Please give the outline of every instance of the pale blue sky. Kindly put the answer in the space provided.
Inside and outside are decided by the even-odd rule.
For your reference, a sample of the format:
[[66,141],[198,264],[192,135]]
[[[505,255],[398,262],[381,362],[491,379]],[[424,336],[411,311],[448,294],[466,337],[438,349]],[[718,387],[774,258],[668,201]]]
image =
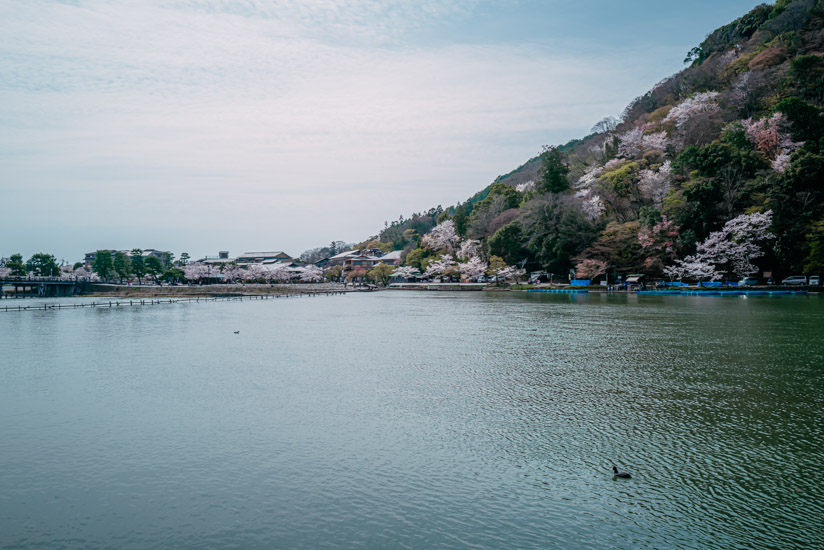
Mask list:
[[252,250],[283,250],[292,255],[333,240],[359,241],[377,232],[386,220],[463,200],[540,151],[541,144],[558,144],[583,135],[602,117],[619,114],[628,102],[683,66],[681,60],[707,33],[747,12],[759,2],[739,0],[630,1],[480,0],[207,0],[77,1],[0,0],[0,254],[47,252],[71,262],[98,248],[160,248],[199,256],[229,249],[233,255]]

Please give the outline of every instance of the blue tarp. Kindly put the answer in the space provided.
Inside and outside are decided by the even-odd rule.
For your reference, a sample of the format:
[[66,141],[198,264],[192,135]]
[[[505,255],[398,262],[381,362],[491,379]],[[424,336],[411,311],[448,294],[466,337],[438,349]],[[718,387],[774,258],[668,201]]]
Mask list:
[[682,282],[678,281],[674,281],[676,282],[667,282],[666,281],[665,286],[672,287],[687,287],[690,285],[687,283]]
[[590,291],[587,289],[530,289],[526,292],[534,292],[555,293],[587,293]]
[[590,280],[572,280],[570,283],[571,286],[589,286],[591,282]]
[[636,294],[644,294],[694,296],[766,296],[789,295],[796,295],[807,294],[807,291],[797,291],[783,290],[777,291],[755,290],[710,291],[702,291],[698,290],[684,291],[669,290],[657,291],[649,290],[651,291],[637,291]]

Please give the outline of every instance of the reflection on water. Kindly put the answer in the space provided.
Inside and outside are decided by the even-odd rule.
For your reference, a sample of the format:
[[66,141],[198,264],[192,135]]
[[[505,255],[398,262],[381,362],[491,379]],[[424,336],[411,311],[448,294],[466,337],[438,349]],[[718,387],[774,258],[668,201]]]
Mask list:
[[[824,342],[824,300],[818,297],[749,298],[386,292],[360,295],[244,303],[177,304],[125,309],[72,310],[0,314],[3,356],[0,377],[0,548],[276,547],[455,548],[811,548],[823,546]],[[612,480],[611,465],[633,473],[632,480]]]

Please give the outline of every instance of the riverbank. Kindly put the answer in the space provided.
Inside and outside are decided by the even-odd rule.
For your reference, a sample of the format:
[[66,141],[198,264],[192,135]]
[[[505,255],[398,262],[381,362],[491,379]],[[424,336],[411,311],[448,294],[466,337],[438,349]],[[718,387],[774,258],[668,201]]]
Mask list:
[[159,298],[214,297],[285,295],[317,294],[349,292],[358,290],[337,283],[297,284],[234,284],[212,285],[176,285],[158,286],[152,285],[136,286],[93,283],[85,286],[81,295],[87,297],[134,298],[144,298],[148,299]]

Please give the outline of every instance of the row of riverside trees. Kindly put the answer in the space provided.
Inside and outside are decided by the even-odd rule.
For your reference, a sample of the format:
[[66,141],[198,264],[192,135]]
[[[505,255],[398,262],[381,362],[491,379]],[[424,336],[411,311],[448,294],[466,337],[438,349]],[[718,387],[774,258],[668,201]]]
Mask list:
[[55,277],[97,279],[104,281],[117,280],[121,282],[135,276],[141,284],[145,277],[151,277],[154,281],[181,282],[185,281],[185,276],[181,268],[188,262],[188,254],[183,253],[179,261],[175,262],[172,253],[165,253],[162,259],[154,256],[144,257],[141,249],[134,249],[129,253],[98,250],[95,259],[88,267],[79,262],[72,265],[59,265],[55,257],[46,253],[37,253],[24,262],[21,254],[17,253],[5,258],[0,258],[0,278],[33,276],[38,277]]
[[58,264],[54,256],[46,253],[37,253],[33,255],[25,262],[23,262],[23,256],[18,253],[6,258],[0,258],[0,278],[11,277],[24,277],[30,274],[34,276],[43,277],[56,277],[61,275],[61,268]]
[[142,249],[133,249],[128,254],[120,251],[98,250],[91,264],[91,269],[101,280],[106,281],[116,278],[120,283],[134,276],[141,285],[145,277],[151,278],[155,283],[166,282],[186,282],[185,274],[181,268],[188,263],[189,257],[187,253],[183,253],[178,261],[174,262],[174,255],[168,252],[164,253],[162,258],[151,256],[144,257]]

